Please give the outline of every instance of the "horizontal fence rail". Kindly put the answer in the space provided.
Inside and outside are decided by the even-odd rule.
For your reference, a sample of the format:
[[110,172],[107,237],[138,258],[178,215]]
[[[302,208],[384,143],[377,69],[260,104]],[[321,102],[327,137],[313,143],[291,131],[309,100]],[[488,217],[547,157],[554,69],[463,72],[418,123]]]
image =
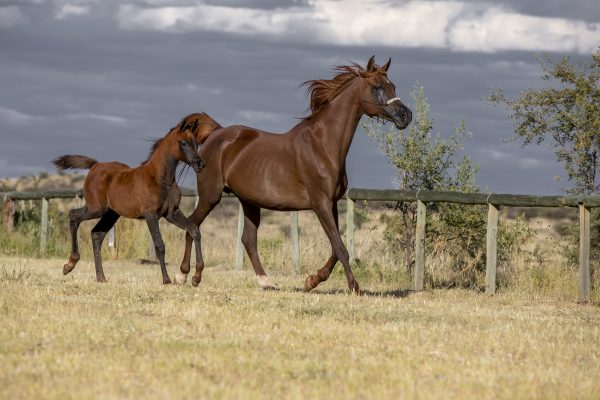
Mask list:
[[[415,250],[415,264],[413,279],[413,290],[423,290],[425,269],[426,203],[444,202],[468,205],[488,205],[486,248],[486,293],[493,295],[496,291],[496,280],[498,213],[499,207],[575,207],[579,209],[580,220],[579,273],[580,301],[589,301],[591,287],[590,254],[590,208],[600,207],[600,196],[544,196],[488,193],[470,193],[443,191],[428,191],[424,190],[410,191],[358,189],[352,188],[346,193],[346,242],[351,261],[356,259],[354,233],[355,229],[354,214],[356,201],[417,202],[417,216]],[[14,200],[41,200],[40,254],[44,255],[48,232],[48,203],[50,199],[83,198],[83,190],[53,190],[55,191],[7,192],[0,193],[0,198],[4,198],[4,219],[7,226],[12,226],[12,213],[14,213]],[[292,265],[293,272],[297,274],[300,256],[298,212],[294,210],[291,214]],[[242,269],[244,260],[243,247],[241,240],[244,219],[241,203],[238,211],[236,254],[235,269]],[[182,188],[182,197],[198,197],[196,189]],[[223,193],[224,198],[236,196]]]

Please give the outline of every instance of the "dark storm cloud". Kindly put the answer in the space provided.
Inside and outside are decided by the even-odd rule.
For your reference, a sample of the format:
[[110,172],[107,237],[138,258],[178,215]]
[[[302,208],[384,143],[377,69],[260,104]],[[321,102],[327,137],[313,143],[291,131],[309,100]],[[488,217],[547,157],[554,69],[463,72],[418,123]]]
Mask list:
[[[145,158],[150,144],[143,139],[161,136],[187,113],[205,111],[225,125],[239,123],[277,132],[286,131],[306,114],[307,102],[301,83],[309,79],[331,77],[331,66],[354,61],[364,64],[371,54],[376,54],[380,63],[393,57],[389,77],[396,83],[398,95],[410,102],[409,92],[417,80],[423,87],[430,103],[436,131],[446,136],[463,118],[473,135],[466,143],[465,151],[481,164],[480,185],[496,192],[558,192],[553,176],[562,173],[551,152],[543,146],[524,148],[503,142],[512,132],[504,110],[487,105],[479,99],[486,95],[490,86],[503,87],[510,96],[527,87],[539,85],[539,72],[533,52],[456,52],[443,48],[412,48],[366,44],[341,44],[335,41],[290,40],[286,35],[236,33],[236,25],[225,33],[214,29],[184,29],[178,34],[156,29],[125,29],[119,15],[121,5],[130,4],[145,10],[155,10],[160,7],[193,6],[196,2],[155,0],[132,2],[61,1],[0,3],[0,7],[12,7],[7,19],[10,23],[0,33],[0,140],[0,176],[11,176],[51,169],[50,159],[65,153],[82,153],[104,160],[119,160],[135,165]],[[380,150],[359,130],[350,152],[348,166],[351,185],[362,187],[393,187],[394,174]],[[210,2],[232,8],[270,10],[273,3],[265,1],[243,2]],[[288,1],[276,4],[279,9],[309,9],[314,3]],[[513,10],[528,12],[515,4],[510,5]]]

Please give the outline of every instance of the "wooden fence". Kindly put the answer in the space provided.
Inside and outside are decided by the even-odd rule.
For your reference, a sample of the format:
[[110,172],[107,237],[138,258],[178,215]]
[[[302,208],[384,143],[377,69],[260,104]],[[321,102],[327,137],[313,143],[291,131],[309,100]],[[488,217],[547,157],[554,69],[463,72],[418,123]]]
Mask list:
[[[425,269],[426,203],[444,202],[471,205],[488,205],[486,252],[486,293],[494,295],[496,288],[498,211],[501,206],[516,207],[575,207],[579,209],[580,240],[579,253],[579,276],[580,300],[585,302],[589,299],[591,287],[590,254],[590,208],[600,207],[600,196],[547,196],[429,191],[411,191],[350,189],[344,199],[347,203],[346,222],[346,242],[351,261],[356,259],[354,235],[355,201],[417,202],[417,216],[415,250],[415,267],[413,273],[413,290],[423,290]],[[9,228],[12,223],[12,212],[15,200],[41,200],[40,254],[44,255],[48,232],[48,204],[50,199],[81,198],[84,193],[80,190],[32,192],[10,192],[0,193],[4,200],[4,220]],[[292,248],[291,256],[294,273],[298,272],[300,248],[299,241],[298,212],[291,212],[290,217]],[[240,204],[238,212],[236,253],[235,264],[236,269],[242,269],[244,260],[244,252],[241,240],[243,228],[243,212]],[[184,188],[181,193],[187,197],[197,197],[196,190]],[[224,193],[225,197],[233,197]]]

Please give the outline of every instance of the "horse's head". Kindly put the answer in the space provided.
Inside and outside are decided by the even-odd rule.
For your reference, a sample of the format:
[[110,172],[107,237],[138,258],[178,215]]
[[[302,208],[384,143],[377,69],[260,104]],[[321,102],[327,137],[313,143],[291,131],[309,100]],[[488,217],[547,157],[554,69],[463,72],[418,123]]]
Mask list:
[[378,117],[393,122],[398,129],[404,129],[409,125],[412,119],[412,113],[395,93],[395,85],[387,78],[387,71],[391,63],[391,59],[383,66],[376,65],[374,55],[369,60],[366,69],[362,75],[360,94],[361,92],[361,105],[365,114],[371,117]]
[[178,159],[190,165],[197,174],[205,167],[205,162],[200,158],[194,132],[198,123],[197,118],[193,125],[191,125],[184,120],[181,124],[180,128],[177,133],[177,137],[179,149]]

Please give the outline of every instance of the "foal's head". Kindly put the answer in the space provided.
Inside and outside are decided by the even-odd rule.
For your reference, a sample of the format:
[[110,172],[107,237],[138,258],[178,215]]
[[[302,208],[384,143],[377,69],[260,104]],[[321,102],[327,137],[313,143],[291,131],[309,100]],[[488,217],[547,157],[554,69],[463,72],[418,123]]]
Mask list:
[[361,78],[361,99],[360,99],[363,110],[369,117],[378,117],[393,122],[398,129],[404,129],[409,125],[412,119],[412,113],[395,93],[395,85],[387,78],[387,72],[391,62],[391,58],[384,66],[379,66],[375,64],[374,55],[369,60],[366,69],[360,74]]
[[199,157],[198,150],[194,132],[198,123],[197,119],[193,124],[190,124],[184,120],[180,124],[175,133],[178,146],[177,159],[190,165],[197,174],[205,166],[205,162]]

